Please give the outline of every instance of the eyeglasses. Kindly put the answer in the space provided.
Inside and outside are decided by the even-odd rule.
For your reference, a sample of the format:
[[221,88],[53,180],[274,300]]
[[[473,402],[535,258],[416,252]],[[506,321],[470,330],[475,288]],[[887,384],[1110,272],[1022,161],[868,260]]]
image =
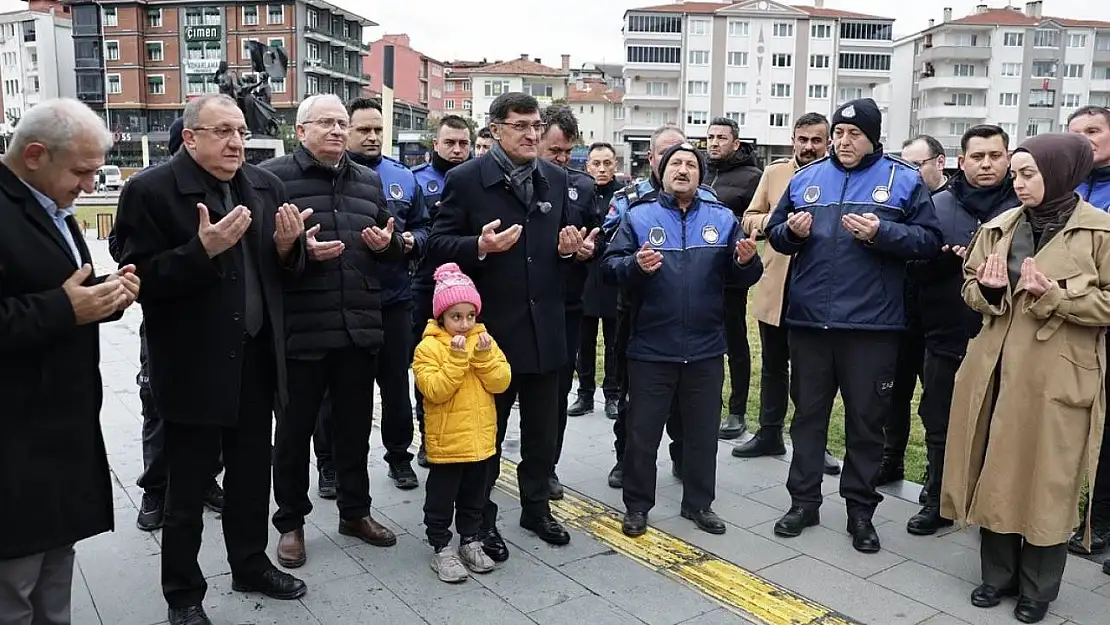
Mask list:
[[350,125],[347,120],[326,118],[320,118],[322,119],[306,120],[303,124],[316,124],[326,129],[330,129],[337,126],[342,131],[347,131]]
[[238,134],[241,139],[248,140],[251,138],[252,134],[250,130],[244,127],[237,128],[226,126],[200,126],[191,129],[195,132],[198,131],[205,131],[210,132],[222,140],[229,140],[233,134]]
[[530,129],[535,131],[537,134],[542,135],[545,131],[547,127],[547,124],[542,122],[537,122],[531,123],[523,121],[511,122],[494,122],[502,126],[507,126],[520,133],[525,133]]

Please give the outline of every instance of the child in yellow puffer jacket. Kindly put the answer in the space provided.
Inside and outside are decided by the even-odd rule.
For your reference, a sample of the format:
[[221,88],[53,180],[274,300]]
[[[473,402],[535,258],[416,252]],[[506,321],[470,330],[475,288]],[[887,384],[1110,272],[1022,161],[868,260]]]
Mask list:
[[[452,583],[466,581],[470,572],[483,573],[491,572],[496,565],[483,550],[478,535],[496,450],[497,420],[494,395],[504,392],[510,384],[511,369],[503,353],[482,324],[475,322],[481,310],[481,298],[472,281],[452,262],[436,269],[433,312],[414,355],[413,370],[417,387],[424,396],[426,455],[431,468],[426,482],[425,523],[428,539],[435,552],[430,566],[442,581]],[[458,550],[450,548],[452,515],[461,541]]]

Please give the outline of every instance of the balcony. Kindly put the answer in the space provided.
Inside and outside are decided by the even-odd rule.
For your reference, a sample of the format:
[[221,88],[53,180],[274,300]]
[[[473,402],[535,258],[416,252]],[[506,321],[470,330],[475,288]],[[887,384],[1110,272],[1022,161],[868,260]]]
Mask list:
[[992,49],[988,46],[959,46],[939,45],[922,49],[918,57],[919,61],[924,62],[939,60],[970,60],[975,61],[990,60],[992,53]]
[[369,46],[359,40],[343,36],[341,32],[333,32],[332,30],[319,26],[311,26],[305,25],[304,30],[307,38],[330,43],[338,43],[361,52],[369,52]]
[[1090,86],[1089,90],[1092,92],[1110,92],[1110,79],[1092,79],[1090,82]]
[[643,79],[658,77],[673,78],[678,78],[681,71],[681,63],[653,63],[629,62],[625,64],[625,71],[626,81],[634,83],[636,75]]
[[954,90],[960,89],[965,90],[989,90],[991,85],[990,77],[970,76],[935,76],[928,78],[924,78],[919,81],[919,91],[923,91],[935,89]]
[[1093,53],[1093,62],[1097,64],[1102,63],[1110,63],[1110,50],[1100,50],[1096,49]]
[[935,106],[919,109],[917,113],[918,120],[937,119],[974,119],[978,120],[985,119],[988,115],[988,107],[984,106],[963,106],[946,104],[941,106]]
[[675,103],[680,100],[680,95],[676,89],[672,92],[660,95],[644,93],[626,93],[623,100],[626,104],[633,103],[642,103],[649,106]]
[[337,77],[369,83],[371,80],[370,75],[364,73],[359,69],[352,69],[342,64],[336,64],[314,59],[306,59],[304,62],[305,71],[326,76]]

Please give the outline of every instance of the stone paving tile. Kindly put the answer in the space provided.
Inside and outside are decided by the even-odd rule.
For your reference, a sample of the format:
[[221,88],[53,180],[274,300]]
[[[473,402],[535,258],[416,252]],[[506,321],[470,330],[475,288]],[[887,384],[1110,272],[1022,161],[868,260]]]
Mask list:
[[639,625],[644,622],[636,618],[597,596],[592,594],[570,600],[552,607],[533,612],[528,615],[532,620],[541,625]]
[[797,556],[799,552],[750,531],[729,524],[725,535],[714,535],[700,530],[689,520],[677,517],[652,524],[658,529],[668,533],[750,571],[755,571]]
[[319,625],[320,621],[316,619],[302,601],[284,601],[274,600],[257,593],[241,593],[231,590],[231,575],[222,575],[208,578],[208,592],[204,601],[204,607],[210,618],[216,623],[227,623],[257,625]]
[[301,601],[311,614],[323,625],[346,625],[354,623],[380,623],[392,625],[423,625],[425,621],[368,572],[312,585],[308,594]]
[[415,602],[409,605],[412,609],[429,623],[435,625],[474,625],[480,623],[486,623],[502,625],[530,625],[536,622],[514,608],[486,588],[467,582],[460,585],[466,587],[464,591],[453,596]]
[[75,563],[71,595],[71,618],[73,625],[102,625],[91,595],[79,563]]
[[610,547],[575,529],[570,529],[571,541],[568,545],[558,546],[550,545],[537,539],[533,533],[520,527],[517,522],[503,523],[500,528],[501,536],[510,544],[510,562],[514,553],[524,553],[550,566],[558,566],[598,555],[602,553],[615,553]]
[[[848,536],[833,531],[823,525],[807,528],[800,536],[787,538],[775,535],[773,529],[775,522],[769,523],[752,528],[753,532],[791,549],[830,564],[859,577],[866,577],[905,561],[903,557],[887,550],[871,554],[864,554],[854,549]],[[890,527],[890,522],[875,526],[881,541],[887,534],[899,529]]]
[[439,581],[429,564],[432,551],[423,541],[410,535],[399,535],[397,545],[389,548],[381,548],[361,543],[345,550],[386,588],[392,591],[405,604],[410,606],[419,601],[429,601],[440,598],[450,598],[465,592],[468,587],[479,586],[470,581],[460,584],[447,584]]
[[[1064,583],[1061,588],[1060,597],[1050,605],[1050,612],[1078,625],[1105,625],[1110,619],[1110,599],[1100,594],[1089,591],[1068,583]],[[1073,564],[1069,560],[1069,565]]]
[[721,608],[698,616],[683,622],[679,625],[743,625],[752,623],[753,622],[735,613],[731,612],[723,608]]
[[[969,623],[947,614],[938,614],[918,624],[919,625],[970,625]],[[1066,623],[1062,625],[1067,625]]]
[[486,574],[473,574],[472,578],[518,610],[525,613],[552,607],[570,600],[591,594],[589,590],[583,587],[556,569],[522,552],[518,551],[511,555],[512,564]]
[[87,556],[78,544],[78,560],[100,619],[105,625],[149,625],[166,619],[166,604],[163,597],[160,584],[161,559],[159,555],[146,555],[129,558],[125,561],[101,555]]

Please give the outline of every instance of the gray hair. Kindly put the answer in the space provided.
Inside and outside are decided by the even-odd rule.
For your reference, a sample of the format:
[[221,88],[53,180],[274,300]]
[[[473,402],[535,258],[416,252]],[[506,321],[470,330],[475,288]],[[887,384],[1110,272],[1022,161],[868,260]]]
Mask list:
[[204,94],[192,100],[187,103],[182,116],[183,128],[196,129],[200,124],[200,115],[203,110],[211,105],[226,106],[238,108],[238,105],[234,99],[225,94]]
[[114,136],[107,128],[104,119],[82,102],[71,98],[57,98],[44,101],[26,111],[16,127],[9,149],[9,153],[19,153],[31,143],[40,143],[52,152],[63,152],[70,147],[75,137],[85,134],[91,134],[103,152],[110,150],[114,143]]
[[316,105],[325,101],[333,101],[346,110],[346,106],[342,100],[337,95],[328,93],[329,94],[316,94],[303,99],[297,110],[296,119],[296,124],[303,124],[309,120],[313,109]]
[[664,134],[671,132],[677,133],[685,140],[685,134],[681,128],[673,124],[666,124],[659,127],[651,134],[649,142],[649,151],[654,153],[657,139]]

